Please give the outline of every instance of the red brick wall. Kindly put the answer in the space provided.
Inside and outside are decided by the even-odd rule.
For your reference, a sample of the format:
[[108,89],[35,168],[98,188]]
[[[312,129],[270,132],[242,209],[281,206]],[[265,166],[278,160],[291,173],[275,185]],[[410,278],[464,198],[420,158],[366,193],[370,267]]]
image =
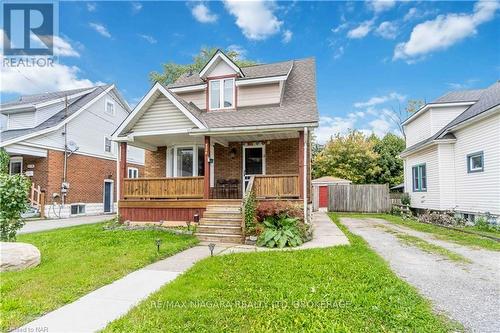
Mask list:
[[166,151],[167,147],[163,146],[164,147],[158,147],[157,151],[151,151],[145,150],[145,161],[144,174],[143,172],[144,177],[166,177]]
[[[66,203],[98,203],[103,202],[103,194],[104,180],[109,179],[114,180],[114,200],[116,200],[116,184],[117,180],[116,173],[116,161],[82,155],[75,153],[68,157],[67,162],[67,180],[70,186],[66,199]],[[32,170],[35,175],[31,179],[37,187],[39,185],[46,193],[46,199],[48,203],[52,203],[52,194],[57,193],[61,194],[61,185],[63,177],[64,154],[62,151],[48,150],[47,158],[36,158],[24,156],[23,161],[23,171]],[[133,164],[128,164],[128,166],[139,168],[139,174],[144,176],[144,166]],[[28,164],[33,164],[34,168],[28,168]]]

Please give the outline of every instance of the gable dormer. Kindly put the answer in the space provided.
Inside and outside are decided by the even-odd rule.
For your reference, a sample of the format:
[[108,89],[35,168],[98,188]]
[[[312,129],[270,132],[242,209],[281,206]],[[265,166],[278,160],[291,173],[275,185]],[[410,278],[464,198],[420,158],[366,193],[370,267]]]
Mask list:
[[217,51],[202,69],[200,70],[199,75],[201,79],[205,81],[210,79],[219,77],[224,76],[245,77],[242,71],[236,63],[235,63],[221,51],[217,49]]

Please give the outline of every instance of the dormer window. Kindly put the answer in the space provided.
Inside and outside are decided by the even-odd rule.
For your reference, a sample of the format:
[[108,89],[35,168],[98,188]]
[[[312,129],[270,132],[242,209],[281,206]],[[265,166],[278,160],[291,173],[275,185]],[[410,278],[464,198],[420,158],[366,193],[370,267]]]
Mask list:
[[209,80],[209,104],[211,110],[218,109],[226,109],[233,108],[235,103],[234,99],[235,97],[234,91],[235,83],[234,78],[224,78],[226,79]]
[[106,101],[105,112],[109,115],[114,116],[115,114],[115,106],[113,101],[109,100]]

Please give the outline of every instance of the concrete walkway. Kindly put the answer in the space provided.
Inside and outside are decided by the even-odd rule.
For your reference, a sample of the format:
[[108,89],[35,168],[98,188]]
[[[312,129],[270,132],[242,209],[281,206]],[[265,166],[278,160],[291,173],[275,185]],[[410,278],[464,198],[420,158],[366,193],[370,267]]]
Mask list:
[[[210,255],[208,247],[199,245],[145,267],[128,275],[123,278],[96,290],[71,303],[49,313],[15,330],[19,332],[95,332],[103,329],[110,322],[124,315],[141,301],[191,267],[198,261]],[[314,231],[314,236],[313,240],[294,249],[301,249],[318,248],[349,244],[347,238],[329,218],[324,212],[318,212],[313,215]],[[220,255],[241,252],[250,252],[267,250],[253,246],[229,244],[217,244],[214,251],[214,255]]]
[[42,220],[28,221],[22,228],[17,234],[23,234],[37,232],[69,227],[86,224],[91,224],[100,222],[114,218],[117,215],[113,214],[106,215],[102,215],[84,216],[59,219]]

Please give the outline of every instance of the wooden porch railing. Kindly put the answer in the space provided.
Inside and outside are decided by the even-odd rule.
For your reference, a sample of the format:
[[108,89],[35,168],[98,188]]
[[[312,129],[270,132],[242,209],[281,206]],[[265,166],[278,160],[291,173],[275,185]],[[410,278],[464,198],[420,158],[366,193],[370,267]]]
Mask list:
[[288,198],[299,197],[299,174],[282,174],[280,175],[259,175],[255,176],[254,184],[254,188],[255,194],[257,198]]
[[187,198],[203,198],[204,192],[204,177],[179,177],[175,178],[146,178],[124,179],[124,199],[164,199]]
[[36,186],[33,182],[32,184],[29,197],[29,201],[31,206],[36,209],[40,212],[40,217],[45,217],[44,215],[45,199],[45,192],[42,191],[40,185]]

